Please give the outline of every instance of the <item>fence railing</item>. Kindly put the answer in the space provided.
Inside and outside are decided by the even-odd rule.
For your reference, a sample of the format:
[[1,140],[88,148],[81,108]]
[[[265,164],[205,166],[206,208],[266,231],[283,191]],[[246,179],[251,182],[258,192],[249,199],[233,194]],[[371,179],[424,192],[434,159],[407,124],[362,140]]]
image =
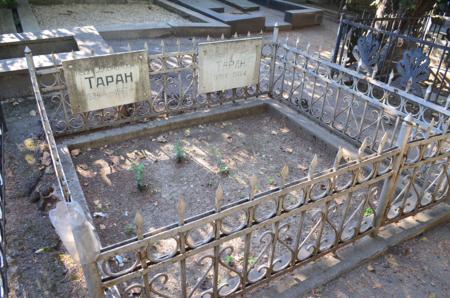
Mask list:
[[4,141],[5,133],[7,129],[5,122],[5,117],[4,117],[2,108],[0,105],[0,297],[8,297],[8,288],[7,269],[6,246],[6,232],[5,230],[6,220],[5,213],[6,215],[5,204],[5,184],[4,157]]
[[[250,179],[248,196],[239,202],[223,207],[223,191],[219,185],[216,193],[214,210],[190,219],[184,219],[185,202],[181,197],[178,206],[179,223],[150,233],[143,233],[143,216],[138,212],[135,219],[136,237],[126,242],[102,249],[97,262],[102,281],[99,287],[112,297],[122,297],[138,292],[147,297],[154,295],[165,297],[187,297],[208,295],[216,297],[242,293],[261,283],[336,250],[370,233],[375,233],[385,225],[433,206],[447,198],[449,187],[448,160],[450,156],[450,139],[448,133],[410,142],[414,125],[406,119],[403,123],[395,147],[384,149],[385,144],[380,144],[376,153],[366,156],[363,143],[357,159],[341,165],[343,151],[338,151],[333,168],[316,173],[317,159],[313,160],[309,168],[308,176],[298,181],[289,182],[288,168],[284,167],[280,173],[281,183],[279,188],[255,195],[256,179]],[[119,257],[125,257],[127,262],[119,267],[115,261]],[[419,153],[410,160],[409,154],[416,149]],[[404,172],[413,172],[404,176]]]
[[354,22],[369,26],[380,30],[396,32],[409,36],[425,40],[434,41],[435,38],[442,38],[441,33],[442,28],[445,21],[440,15],[427,15],[419,17],[409,17],[397,15],[392,15],[380,18],[376,18],[372,15],[367,16],[355,16],[351,18]]
[[[73,113],[65,84],[63,71],[59,61],[53,56],[54,67],[36,70],[36,75],[38,79],[40,91],[43,96],[51,125],[56,136],[65,135],[105,127],[154,118],[163,114],[167,115],[220,105],[225,103],[238,101],[267,94],[268,86],[268,76],[263,74],[268,72],[270,66],[271,44],[266,42],[262,48],[260,75],[261,80],[257,85],[227,90],[219,92],[204,94],[199,93],[197,89],[198,75],[196,71],[198,67],[197,58],[197,42],[194,37],[191,50],[181,50],[181,44],[177,42],[178,50],[171,52],[166,51],[164,41],[161,42],[161,53],[148,55],[152,95],[150,99],[132,104],[89,112]],[[149,50],[146,43],[145,49]]]
[[290,46],[286,44],[276,44],[276,62],[273,69],[274,75],[273,85],[269,86],[272,97],[286,103],[316,121],[357,144],[367,141],[370,149],[374,150],[386,132],[392,145],[399,131],[401,123],[408,114],[412,114],[414,122],[418,124],[418,130],[413,133],[420,138],[426,130],[445,130],[448,124],[450,113],[448,106],[444,107],[433,103],[394,86],[390,82],[384,83],[374,79],[375,74],[365,75],[358,72],[330,62],[317,55],[310,54],[308,50],[301,50],[298,46]]
[[404,34],[397,31],[378,29],[372,26],[346,19],[341,20],[332,60],[334,62],[370,75],[375,71],[377,81],[389,82],[404,89],[409,88],[410,92],[418,96],[439,104],[445,106],[449,94],[450,80],[448,70],[450,48],[447,41],[440,41],[435,39],[431,41]]
[[[85,267],[90,295],[94,297],[121,297],[133,295],[171,297],[211,296],[216,297],[242,293],[262,283],[351,243],[366,235],[375,233],[386,225],[436,205],[448,197],[449,185],[448,160],[450,156],[450,136],[448,132],[449,110],[392,85],[325,60],[302,49],[278,41],[278,30],[274,31],[273,40],[264,42],[260,81],[257,86],[204,95],[196,93],[196,49],[190,52],[179,51],[150,56],[150,66],[154,60],[161,67],[151,69],[152,86],[157,86],[151,101],[94,112],[72,115],[61,68],[57,67],[39,70],[34,69],[32,55],[28,52],[27,57],[32,81],[45,134],[50,145],[54,166],[63,190],[67,184],[52,131],[65,134],[113,126],[127,122],[147,120],[162,113],[167,114],[218,105],[264,94],[286,104],[337,134],[360,146],[357,156],[352,160],[344,159],[343,150],[338,150],[333,168],[317,172],[317,156],[311,161],[307,177],[290,182],[288,167],[283,167],[280,173],[280,187],[256,194],[256,178],[249,178],[247,197],[228,205],[223,204],[224,192],[220,185],[216,192],[215,209],[191,218],[185,218],[186,203],[181,197],[178,206],[178,222],[151,232],[144,232],[144,219],[139,211],[135,216],[136,236],[125,241],[103,248],[95,261]],[[189,65],[180,64],[184,56],[191,56]],[[181,73],[186,70],[189,74],[186,85]],[[71,198],[69,188],[62,192],[66,199]],[[50,84],[44,82],[49,74],[54,77]],[[139,112],[143,104],[148,108],[144,112]]]

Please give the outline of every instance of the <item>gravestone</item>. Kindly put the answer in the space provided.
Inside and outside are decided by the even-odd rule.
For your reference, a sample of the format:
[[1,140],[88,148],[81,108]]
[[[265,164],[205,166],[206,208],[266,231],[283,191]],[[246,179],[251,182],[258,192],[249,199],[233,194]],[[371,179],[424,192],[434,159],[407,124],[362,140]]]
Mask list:
[[144,51],[132,52],[99,56],[64,61],[62,62],[65,78],[73,113],[92,111],[116,106],[128,104],[149,99],[151,95],[147,53]]
[[262,37],[249,38],[223,41],[218,41],[202,43],[198,44],[198,66],[199,78],[198,93],[205,93],[219,91],[248,86],[255,85],[259,82],[259,76],[262,42]]

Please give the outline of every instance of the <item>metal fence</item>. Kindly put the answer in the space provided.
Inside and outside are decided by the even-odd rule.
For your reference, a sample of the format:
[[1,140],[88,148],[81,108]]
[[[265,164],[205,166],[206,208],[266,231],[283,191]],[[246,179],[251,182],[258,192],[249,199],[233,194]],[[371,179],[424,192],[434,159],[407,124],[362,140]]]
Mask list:
[[8,290],[7,269],[6,246],[6,235],[5,226],[6,222],[5,213],[5,186],[4,163],[4,138],[6,130],[7,130],[3,113],[3,110],[0,104],[0,297],[8,297]]
[[[187,52],[178,51],[150,56],[152,86],[157,86],[151,100],[144,103],[87,113],[72,115],[63,80],[63,73],[59,66],[35,71],[31,52],[27,53],[30,73],[44,129],[51,148],[56,145],[52,131],[67,134],[130,122],[148,120],[163,113],[168,114],[214,106],[257,96],[267,95],[293,108],[344,138],[360,146],[357,156],[352,160],[345,159],[342,148],[338,151],[333,168],[318,172],[316,156],[311,162],[307,177],[294,181],[290,180],[288,167],[282,167],[280,187],[256,194],[256,178],[250,178],[247,197],[229,205],[223,205],[224,192],[220,185],[216,192],[215,209],[191,218],[185,218],[186,203],[181,197],[178,206],[178,222],[151,232],[144,232],[142,216],[138,211],[135,218],[136,236],[125,241],[101,249],[96,261],[85,267],[90,295],[94,297],[124,297],[133,295],[166,297],[221,296],[236,295],[347,245],[366,235],[375,233],[385,225],[438,204],[448,197],[449,179],[450,135],[448,131],[450,110],[409,93],[411,86],[404,90],[325,60],[299,47],[299,40],[295,45],[278,41],[278,30],[274,31],[273,39],[264,42],[260,81],[259,85],[211,94],[196,94],[196,48]],[[55,168],[60,168],[61,186],[67,185],[56,150],[52,155]],[[50,84],[43,82],[50,73],[54,78]],[[185,56],[189,57],[190,64],[182,64]]]
[[[266,42],[262,47],[261,80],[257,85],[233,89],[214,93],[200,94],[197,89],[198,76],[196,71],[197,65],[197,41],[193,38],[191,50],[182,50],[179,41],[177,44],[178,50],[173,52],[166,52],[164,41],[161,42],[161,53],[148,56],[152,94],[151,99],[133,104],[94,111],[73,114],[65,85],[63,71],[59,60],[53,58],[54,66],[49,68],[36,70],[36,78],[47,109],[48,117],[55,135],[58,136],[127,123],[142,120],[149,120],[160,115],[174,114],[223,104],[263,95],[268,89],[267,73],[270,66],[271,44]],[[146,44],[144,49],[149,50]]]
[[[386,23],[387,29],[378,29],[373,26],[343,18],[341,21],[335,47],[332,58],[332,62],[357,70],[362,73],[371,75],[375,72],[377,81],[390,82],[398,87],[405,88],[409,85],[410,90],[413,94],[444,106],[449,93],[450,82],[448,70],[449,66],[449,51],[448,40],[434,39],[430,41],[421,36],[418,38],[413,35],[408,35],[398,30],[389,30],[393,26],[400,26],[396,22]],[[386,21],[380,21],[382,25]]]
[[433,41],[437,38],[443,38],[441,29],[442,30],[445,20],[440,15],[427,15],[420,17],[408,17],[396,15],[392,15],[380,18],[370,17],[364,17],[364,14],[361,18],[357,16],[352,18],[354,22],[362,24],[381,30],[401,33],[401,34],[425,40]]

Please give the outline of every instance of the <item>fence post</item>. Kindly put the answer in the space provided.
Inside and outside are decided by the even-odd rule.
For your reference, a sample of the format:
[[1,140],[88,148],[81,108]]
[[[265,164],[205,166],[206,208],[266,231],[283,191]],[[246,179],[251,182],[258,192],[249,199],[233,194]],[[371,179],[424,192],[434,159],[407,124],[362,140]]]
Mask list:
[[269,78],[269,96],[272,97],[273,90],[274,84],[274,79],[276,63],[276,59],[278,44],[278,36],[279,32],[278,23],[275,23],[272,39],[272,48],[270,69]]
[[[102,287],[101,277],[98,268],[97,263],[94,259],[94,261],[81,265],[87,286],[88,290],[88,298],[103,298],[105,297],[103,288]],[[83,249],[79,247],[80,241],[85,241],[83,242],[91,241],[95,241],[94,239],[90,239],[83,234],[83,231],[80,231],[80,229],[75,228],[72,229],[73,235],[78,253],[81,261],[82,258],[81,254]],[[94,245],[87,245],[91,247]]]
[[336,42],[335,47],[333,53],[331,62],[336,63],[341,41],[343,30],[343,24],[342,22],[344,18],[344,13],[341,13],[340,19],[339,26],[337,34]]
[[[67,201],[71,201],[71,196],[62,167],[53,134],[47,115],[42,99],[37,78],[36,70],[31,50],[27,47],[24,51],[32,85],[35,94],[37,107],[41,118],[43,128],[52,158],[52,162],[55,170],[55,175],[57,176],[58,184],[64,199]],[[101,278],[96,261],[90,263],[82,265],[83,274],[84,274],[88,289],[88,296],[91,298],[104,298],[104,292],[102,288]],[[74,239],[78,251],[82,251],[78,247],[80,239],[86,239],[80,235],[78,229],[72,229]],[[87,241],[94,241],[93,238]]]
[[407,145],[411,135],[413,127],[413,123],[412,122],[413,118],[411,114],[408,114],[404,119],[402,124],[396,141],[396,145],[400,150],[398,154],[394,158],[392,168],[392,175],[384,180],[383,185],[380,196],[380,203],[376,211],[376,216],[374,220],[374,234],[376,234],[379,228],[383,225],[389,204],[395,194],[396,187],[401,176],[401,168],[403,164],[407,150]]

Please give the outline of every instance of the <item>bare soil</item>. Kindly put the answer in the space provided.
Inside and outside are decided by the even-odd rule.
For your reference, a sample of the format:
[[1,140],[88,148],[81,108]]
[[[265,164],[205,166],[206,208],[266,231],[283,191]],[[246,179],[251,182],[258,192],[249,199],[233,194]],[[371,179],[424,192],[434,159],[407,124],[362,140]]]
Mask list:
[[[264,191],[276,186],[280,181],[279,173],[284,165],[288,165],[290,181],[304,176],[315,153],[319,159],[319,169],[325,169],[332,165],[336,151],[314,136],[310,135],[300,128],[294,129],[283,120],[266,113],[228,121],[201,125],[172,131],[164,134],[141,138],[82,151],[72,150],[74,163],[91,212],[102,212],[101,216],[94,216],[94,221],[104,246],[134,236],[134,215],[139,208],[143,213],[147,230],[155,229],[178,221],[176,207],[181,195],[185,198],[187,206],[185,216],[189,217],[213,209],[216,189],[221,184],[225,193],[223,205],[238,200],[248,195],[248,181],[251,176],[256,176],[258,180],[257,192]],[[132,168],[135,163],[144,165],[143,183],[148,187],[145,191],[138,191],[136,181],[136,173]],[[183,151],[186,157],[185,161],[177,162],[176,147]]]
[[69,4],[47,5],[33,5],[32,8],[40,27],[44,29],[69,28],[90,25],[103,27],[113,25],[136,23],[150,23],[159,24],[163,22],[181,23],[189,21],[178,14],[169,11],[155,4],[150,5],[145,3],[128,3],[126,4]]

